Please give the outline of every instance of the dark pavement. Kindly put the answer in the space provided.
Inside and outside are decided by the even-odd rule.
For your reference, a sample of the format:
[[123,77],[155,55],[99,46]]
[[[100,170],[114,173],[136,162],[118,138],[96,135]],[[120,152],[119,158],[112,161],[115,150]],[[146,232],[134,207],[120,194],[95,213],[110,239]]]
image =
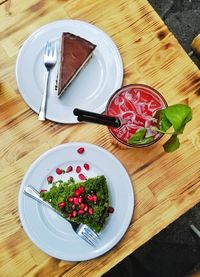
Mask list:
[[[173,33],[187,53],[191,51],[190,45],[195,36],[200,35],[200,0],[149,0],[149,2],[154,8],[163,20],[170,30]],[[200,61],[196,56],[192,56],[192,59],[197,65],[200,69]]]
[[[148,242],[103,276],[106,277],[158,277],[186,277],[191,276],[192,272],[199,272],[200,277],[200,238],[191,230],[190,225],[193,224],[200,230],[200,203],[193,208],[162,231]],[[161,17],[170,30],[176,37],[187,53],[191,51],[190,45],[194,37],[200,33],[200,0],[149,0],[150,3]],[[200,59],[194,55],[191,58],[200,69]]]

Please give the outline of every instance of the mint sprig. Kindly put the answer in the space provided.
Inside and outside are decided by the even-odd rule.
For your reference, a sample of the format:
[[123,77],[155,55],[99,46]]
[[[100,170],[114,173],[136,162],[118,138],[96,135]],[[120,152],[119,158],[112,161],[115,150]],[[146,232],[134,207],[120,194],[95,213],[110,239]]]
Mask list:
[[180,147],[180,143],[178,138],[176,134],[175,134],[171,136],[169,140],[167,140],[167,143],[166,141],[164,145],[163,145],[165,152],[170,153],[168,152],[172,152],[174,151]]
[[145,129],[147,128],[142,128],[138,130],[128,141],[129,144],[132,144],[137,143],[143,140],[145,136],[147,130]]
[[[148,127],[152,130],[160,133],[165,134],[171,135],[171,137],[167,140],[163,146],[166,153],[167,152],[172,152],[178,149],[180,146],[178,135],[182,134],[187,123],[192,120],[192,111],[190,107],[186,105],[182,104],[174,104],[176,105],[169,106],[164,109],[160,110],[157,111],[154,117],[158,120],[158,127]],[[143,128],[139,130],[127,141],[131,144],[137,143],[142,144],[149,143],[148,139],[153,139],[153,137],[145,137],[147,130],[146,128]],[[168,132],[169,129],[172,129],[172,132]]]
[[170,106],[165,109],[165,115],[172,125],[176,134],[182,134],[186,124],[187,123],[191,120],[192,120],[192,111],[190,107],[186,105],[182,104],[175,104],[177,105]]
[[148,136],[148,137],[146,136],[147,128],[142,128],[138,130],[128,141],[129,144],[147,144],[153,141],[154,140],[153,136]]

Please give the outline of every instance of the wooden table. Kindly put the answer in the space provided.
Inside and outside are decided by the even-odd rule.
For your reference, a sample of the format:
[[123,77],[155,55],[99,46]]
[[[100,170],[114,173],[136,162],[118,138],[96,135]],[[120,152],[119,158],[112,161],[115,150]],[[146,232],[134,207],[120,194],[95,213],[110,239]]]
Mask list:
[[[0,276],[7,276],[100,276],[114,266],[200,201],[200,179],[199,164],[200,134],[198,97],[200,93],[200,72],[146,0],[98,0],[76,0],[62,1],[16,0],[6,1],[1,0],[0,11],[1,40],[0,45],[0,119],[0,153],[1,157],[0,164],[0,235]],[[41,122],[37,120],[37,116],[23,101],[16,86],[14,70],[17,55],[20,47],[29,35],[40,26],[58,19],[77,19],[84,20],[96,25],[110,35],[118,47],[124,63],[124,84],[141,82],[154,87],[161,92],[169,104],[180,103],[189,104],[193,110],[193,120],[186,128],[185,132],[181,137],[181,149],[171,154],[164,153],[162,146],[167,137],[164,137],[152,147],[141,149],[122,150],[111,144],[105,127],[90,124],[74,125],[57,124],[49,121]],[[135,193],[135,210],[131,225],[122,240],[108,253],[99,258],[85,262],[77,263],[64,262],[50,257],[38,249],[27,237],[20,223],[17,205],[18,192],[22,178],[33,161],[50,148],[60,144],[73,141],[81,141],[93,143],[103,147],[114,154],[125,166],[133,181]]]

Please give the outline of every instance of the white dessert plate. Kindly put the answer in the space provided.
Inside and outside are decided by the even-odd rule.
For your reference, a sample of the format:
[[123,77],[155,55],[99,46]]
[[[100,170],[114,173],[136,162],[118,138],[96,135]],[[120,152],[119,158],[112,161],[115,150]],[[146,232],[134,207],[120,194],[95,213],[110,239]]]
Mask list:
[[57,75],[58,62],[51,72],[46,117],[50,120],[61,123],[77,123],[77,119],[73,114],[73,109],[77,107],[82,109],[91,110],[100,113],[104,111],[107,102],[111,95],[121,86],[123,78],[123,66],[121,57],[116,46],[110,37],[97,27],[89,23],[77,20],[60,20],[45,25],[37,30],[25,41],[18,54],[16,65],[16,79],[18,88],[23,98],[30,108],[31,108],[38,114],[43,93],[46,75],[46,69],[43,63],[43,59],[44,51],[47,41],[55,41],[58,47],[62,32],[70,32],[86,39],[97,45],[92,57],[88,63],[81,71],[75,79],[66,90],[61,97],[57,97],[55,93],[55,83]]
[[[26,233],[33,243],[43,251],[53,257],[68,261],[80,261],[92,259],[101,255],[108,251],[118,243],[125,233],[131,221],[134,207],[134,195],[131,181],[125,169],[122,165],[112,154],[100,147],[91,144],[83,143],[67,143],[53,148],[42,155],[31,165],[24,177],[20,188],[18,200],[19,212],[21,222]],[[107,181],[110,199],[110,205],[114,208],[114,212],[108,217],[104,227],[100,234],[101,239],[97,243],[96,247],[92,247],[79,237],[72,229],[70,224],[56,213],[24,194],[24,188],[29,185],[33,186],[39,191],[42,189],[50,189],[46,179],[49,175],[53,176],[55,180],[74,177],[77,182],[77,174],[75,170],[71,173],[61,175],[57,175],[55,171],[57,167],[64,169],[71,164],[74,168],[78,165],[82,166],[86,161],[90,166],[90,170],[86,171],[83,167],[82,172],[87,178],[101,175],[105,176]],[[83,146],[85,150],[83,154],[78,154],[77,149]]]

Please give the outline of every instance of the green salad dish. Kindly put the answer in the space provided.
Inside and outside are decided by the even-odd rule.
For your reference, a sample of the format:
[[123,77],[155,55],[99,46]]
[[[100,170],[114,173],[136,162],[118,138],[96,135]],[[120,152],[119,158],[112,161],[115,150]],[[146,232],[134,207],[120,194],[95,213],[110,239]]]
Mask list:
[[60,212],[62,216],[71,221],[78,223],[82,223],[93,229],[94,231],[99,232],[101,231],[109,214],[115,210],[110,206],[109,199],[109,194],[106,180],[105,176],[98,176],[94,178],[90,178],[83,182],[77,182],[71,177],[68,181],[64,181],[60,180],[53,182],[51,187],[49,191],[42,190],[40,193],[40,197],[44,200],[51,204],[52,207]]

